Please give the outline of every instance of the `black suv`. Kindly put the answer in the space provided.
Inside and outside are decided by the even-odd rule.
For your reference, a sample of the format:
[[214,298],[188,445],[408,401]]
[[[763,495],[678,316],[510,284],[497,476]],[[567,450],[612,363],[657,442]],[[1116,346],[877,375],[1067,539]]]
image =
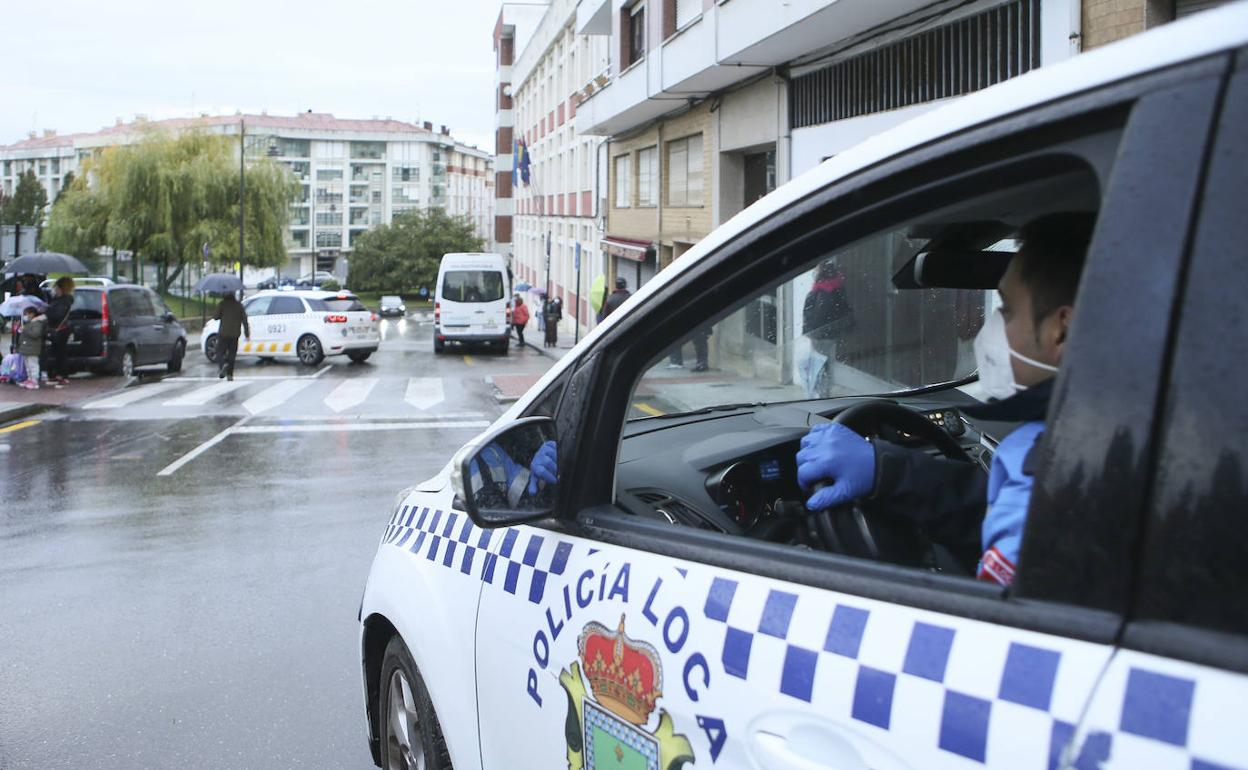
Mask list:
[[186,332],[158,294],[147,288],[135,285],[112,285],[102,287],[88,286],[76,288],[68,322],[71,332],[68,348],[69,364],[72,369],[124,374],[129,377],[136,367],[163,363],[169,372],[180,371],[186,348]]

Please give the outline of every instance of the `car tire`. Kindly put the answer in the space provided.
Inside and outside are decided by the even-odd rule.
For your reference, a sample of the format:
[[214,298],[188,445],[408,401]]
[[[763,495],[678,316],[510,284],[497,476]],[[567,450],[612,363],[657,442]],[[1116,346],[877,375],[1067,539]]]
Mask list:
[[136,353],[133,346],[127,346],[124,350],[117,364],[116,373],[127,378],[135,377],[136,357]]
[[205,355],[209,362],[215,364],[219,363],[220,352],[219,348],[220,342],[220,337],[216,334],[212,334],[205,340],[204,347]]
[[176,373],[181,371],[185,352],[185,343],[179,340],[175,343],[171,357],[166,367],[168,373]]
[[318,338],[313,335],[309,334],[300,337],[297,343],[296,348],[297,355],[300,363],[306,366],[318,366],[325,358],[324,352]]
[[346,356],[354,363],[364,363],[370,356],[373,351],[349,351]]
[[505,338],[498,344],[500,349],[502,353],[506,354],[509,352],[510,344],[510,338]]
[[444,352],[445,348],[445,343],[435,338],[433,342],[433,349],[435,354],[440,354]]
[[430,770],[453,770],[445,740],[428,692],[413,660],[401,638],[396,635],[387,645],[381,667],[378,707],[381,765],[386,770],[405,770],[409,768],[426,768]]

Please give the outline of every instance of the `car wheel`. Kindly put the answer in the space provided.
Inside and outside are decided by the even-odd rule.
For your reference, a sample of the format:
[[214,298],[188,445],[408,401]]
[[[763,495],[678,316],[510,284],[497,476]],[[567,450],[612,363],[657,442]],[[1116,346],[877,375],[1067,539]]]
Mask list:
[[181,341],[177,341],[174,346],[171,358],[167,364],[167,373],[176,373],[181,371],[185,352],[185,343]]
[[388,644],[382,662],[378,721],[381,726],[381,767],[385,770],[451,770],[452,766],[444,737],[429,695],[407,648],[399,637],[395,636]]
[[219,364],[220,348],[220,340],[218,334],[212,334],[205,342],[204,348],[206,357],[210,363]]
[[309,334],[302,337],[298,340],[297,347],[297,353],[300,363],[307,366],[315,366],[321,363],[325,357],[319,340],[314,336]]
[[127,347],[123,352],[120,362],[119,372],[123,377],[130,378],[134,376],[135,372],[135,350],[131,347]]
[[350,360],[355,363],[364,363],[370,356],[372,351],[351,351],[346,354]]
[[444,352],[445,347],[445,343],[435,338],[433,342],[433,349],[435,354],[439,354]]
[[500,349],[504,354],[508,353],[510,345],[510,338],[507,338],[498,343]]

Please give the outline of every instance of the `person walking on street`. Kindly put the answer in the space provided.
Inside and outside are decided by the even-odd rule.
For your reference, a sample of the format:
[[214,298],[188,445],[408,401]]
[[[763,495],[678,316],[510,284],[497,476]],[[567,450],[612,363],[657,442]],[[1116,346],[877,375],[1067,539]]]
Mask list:
[[213,319],[220,321],[218,333],[220,341],[218,348],[220,366],[218,376],[232,381],[240,331],[245,335],[246,339],[250,340],[250,328],[246,310],[233,292],[224,295],[214,312]]
[[703,326],[696,329],[693,335],[675,346],[669,357],[668,368],[675,369],[683,368],[683,354],[682,347],[686,341],[692,342],[695,354],[696,362],[692,372],[705,372],[709,369],[708,341],[713,332],[709,327]]
[[835,259],[829,259],[820,264],[816,272],[814,284],[804,300],[802,333],[809,338],[813,354],[809,365],[814,373],[810,397],[826,397],[831,395],[834,376],[833,367],[838,358],[838,343],[853,331],[855,324],[853,311],[847,296],[845,277]]
[[71,332],[68,323],[68,318],[74,302],[75,281],[71,276],[63,276],[56,280],[53,290],[53,297],[46,310],[47,324],[51,332],[51,346],[48,370],[49,380],[58,387],[68,384],[68,343]]
[[41,371],[39,361],[43,350],[47,324],[46,316],[42,315],[33,307],[27,307],[23,314],[23,321],[18,348],[18,352],[21,356],[26,370],[26,380],[19,384],[23,387],[29,389],[38,389]]
[[512,320],[520,347],[525,344],[524,337],[524,330],[530,318],[529,309],[524,303],[520,295],[516,294],[514,300],[514,309],[512,315]]
[[604,319],[617,309],[628,299],[631,294],[627,287],[627,282],[625,278],[621,276],[615,279],[615,289],[607,298],[603,306],[602,317]]

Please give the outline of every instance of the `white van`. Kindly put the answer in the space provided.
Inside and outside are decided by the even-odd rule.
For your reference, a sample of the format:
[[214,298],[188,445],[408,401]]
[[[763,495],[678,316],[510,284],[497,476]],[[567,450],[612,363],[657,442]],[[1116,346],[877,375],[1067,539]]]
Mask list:
[[511,289],[506,259],[503,255],[488,253],[452,253],[442,256],[435,293],[434,318],[434,352],[441,353],[448,342],[463,343],[484,343],[507,352],[511,319]]

